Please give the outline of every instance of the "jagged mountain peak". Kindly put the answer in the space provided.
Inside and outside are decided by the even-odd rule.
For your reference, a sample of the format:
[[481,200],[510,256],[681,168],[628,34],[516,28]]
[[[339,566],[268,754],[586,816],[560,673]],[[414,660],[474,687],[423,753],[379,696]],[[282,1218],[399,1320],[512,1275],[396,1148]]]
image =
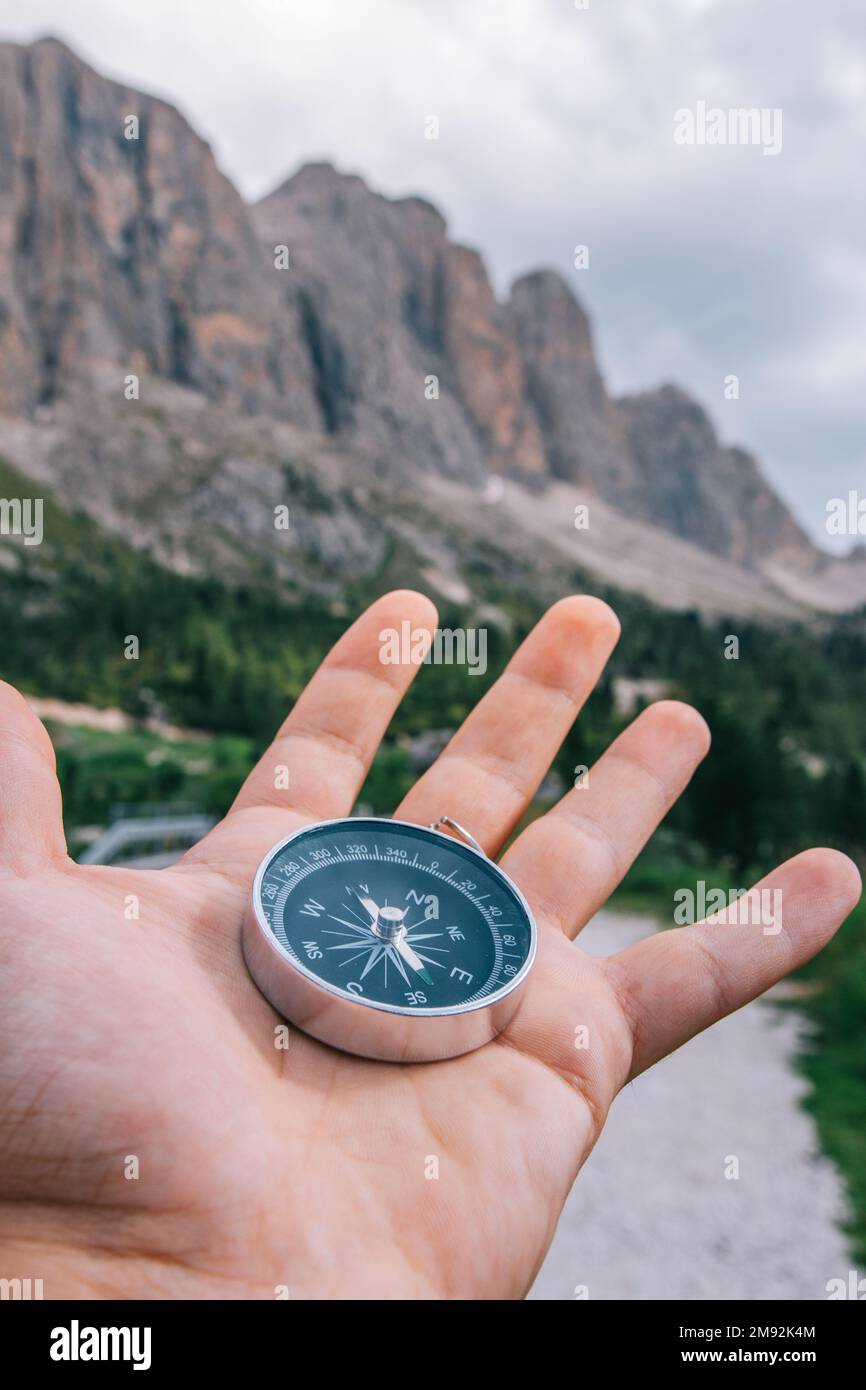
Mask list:
[[657,387],[619,397],[618,405],[631,414],[648,420],[651,416],[657,430],[672,437],[678,429],[686,427],[697,434],[699,447],[708,453],[718,447],[719,441],[715,427],[706,409],[682,388],[675,383],[664,383]]
[[402,211],[429,220],[431,227],[443,233],[447,225],[444,215],[430,200],[416,193],[392,197],[373,189],[363,177],[355,172],[340,170],[331,161],[323,159],[305,162],[274,189],[259,200],[255,207],[278,205],[283,200],[300,201],[307,212],[325,209],[338,216],[345,210],[347,199],[352,199],[357,206],[377,206],[386,215],[398,216]]
[[[567,279],[550,267],[531,271],[515,280],[504,303],[498,302],[481,252],[452,242],[442,213],[418,194],[389,199],[324,158],[307,163],[251,208],[217,167],[209,147],[173,106],[101,77],[60,40],[48,36],[28,46],[0,44],[0,407],[18,416],[116,375],[118,391],[129,372],[172,381],[241,412],[262,414],[332,438],[361,461],[410,480],[422,472],[481,486],[491,470],[539,485],[558,479],[742,564],[757,566],[767,555],[801,552],[811,564],[818,555],[763,478],[750,454],[721,446],[706,411],[672,384],[617,400],[610,398],[596,360],[590,319]],[[127,139],[123,122],[130,112],[143,116],[139,137]],[[288,246],[288,265],[275,253]]]
[[26,45],[9,45],[15,47],[28,48],[32,50],[44,48],[51,48],[62,51],[76,62],[84,64],[84,60],[79,57],[74,52],[65,42],[56,35],[50,33],[41,35]]
[[[23,64],[25,85],[30,89],[41,76],[47,81],[65,78],[88,84],[88,95],[97,95],[104,111],[105,99],[111,95],[123,98],[127,114],[146,115],[158,108],[190,127],[180,109],[165,97],[139,91],[123,81],[105,76],[57,35],[46,34],[26,44],[0,40],[0,52],[6,50],[15,61]],[[58,94],[70,114],[70,97],[76,94],[67,87]],[[208,141],[196,132],[190,131],[203,147],[210,149]]]
[[578,350],[594,362],[594,351],[590,318],[571,287],[558,270],[543,268],[522,275],[512,282],[508,302],[526,334],[545,341],[551,349],[559,346],[566,353]]
[[348,187],[361,187],[369,192],[366,184],[360,175],[340,170],[331,161],[324,159],[308,160],[303,163],[270,192],[262,197],[258,202],[263,203],[272,198],[301,191],[320,194],[336,192]]
[[79,67],[90,67],[61,37],[48,33],[38,37],[27,44],[20,44],[4,40],[0,46],[12,48],[23,54],[27,53],[52,52]]
[[510,289],[511,294],[518,293],[542,294],[554,298],[561,298],[579,303],[572,288],[558,269],[551,267],[537,267],[523,273],[513,279]]

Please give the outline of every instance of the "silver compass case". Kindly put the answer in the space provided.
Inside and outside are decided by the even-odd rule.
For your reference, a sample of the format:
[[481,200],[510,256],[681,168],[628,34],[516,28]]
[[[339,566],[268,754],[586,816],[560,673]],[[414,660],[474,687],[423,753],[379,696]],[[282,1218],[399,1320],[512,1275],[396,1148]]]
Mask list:
[[[408,1063],[441,1060],[469,1052],[493,1040],[507,1026],[517,1011],[537,949],[537,929],[530,907],[514,882],[447,816],[440,820],[460,831],[460,841],[436,829],[378,817],[345,818],[308,825],[272,846],[258,867],[244,920],[242,940],[245,963],[255,983],[280,1015],[314,1038],[349,1053],[373,1059]],[[460,851],[469,862],[477,861],[479,874],[496,881],[523,913],[528,945],[519,970],[488,997],[449,1003],[442,1007],[409,1007],[354,995],[325,979],[277,940],[262,897],[262,884],[269,869],[283,852],[315,831],[355,829],[372,825],[382,826],[382,833],[399,830]]]

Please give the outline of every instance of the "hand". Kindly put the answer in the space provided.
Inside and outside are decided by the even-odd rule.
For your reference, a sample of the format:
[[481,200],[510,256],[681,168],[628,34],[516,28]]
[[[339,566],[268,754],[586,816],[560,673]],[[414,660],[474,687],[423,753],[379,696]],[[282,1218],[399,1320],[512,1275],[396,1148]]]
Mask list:
[[[709,1024],[747,1002],[820,949],[859,898],[859,877],[850,861],[827,848],[801,854],[773,872],[762,886],[783,891],[784,926],[778,934],[721,922],[668,930],[604,960],[587,958],[571,940],[607,898],[708,749],[708,733],[700,715],[682,704],[662,701],[641,714],[592,769],[590,779],[522,833],[502,861],[536,911],[541,937],[538,961],[515,1021],[497,1041],[452,1062],[407,1066],[370,1062],[336,1052],[291,1029],[289,1050],[275,1048],[277,1016],[248,978],[240,951],[241,918],[255,867],[273,843],[310,821],[349,814],[390,716],[416,669],[380,664],[378,634],[383,627],[434,628],[436,615],[426,598],[404,591],[378,600],[336,644],[221,823],[174,867],[160,872],[77,866],[66,857],[51,742],[25,702],[8,686],[0,687],[0,1276],[44,1278],[45,1296],[270,1298],[284,1285],[292,1297],[519,1298],[533,1281],[575,1174],[594,1144],[615,1094],[627,1081]],[[554,605],[396,814],[423,824],[451,814],[495,856],[517,823],[618,638],[618,622],[605,604],[583,596]],[[274,790],[276,765],[288,764],[290,789]],[[588,1048],[574,1046],[579,1027],[588,1028]]]

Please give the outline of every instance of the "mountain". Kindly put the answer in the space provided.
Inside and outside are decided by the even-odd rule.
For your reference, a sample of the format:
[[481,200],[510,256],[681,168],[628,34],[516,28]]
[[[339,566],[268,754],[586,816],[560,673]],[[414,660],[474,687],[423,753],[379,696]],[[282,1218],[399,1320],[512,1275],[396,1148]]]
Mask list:
[[[830,561],[805,535],[747,452],[721,444],[703,408],[673,385],[618,400],[609,395],[598,367],[588,317],[561,276],[547,269],[524,275],[500,303],[478,252],[452,242],[442,215],[421,197],[387,199],[327,164],[309,164],[251,208],[220,172],[209,147],[172,105],[100,76],[55,38],[28,45],[0,44],[0,391],[5,457],[16,468],[176,568],[244,568],[265,561],[294,582],[332,588],[375,570],[397,548],[413,557],[416,574],[455,594],[473,591],[464,571],[482,547],[495,554],[494,570],[521,555],[528,582],[545,573],[552,591],[579,567],[677,606],[800,614],[812,607],[843,608],[866,598],[866,560]],[[293,544],[274,534],[273,507],[290,505]],[[574,507],[589,507],[589,530],[574,531]],[[126,399],[131,375],[139,379],[139,395]]]
[[[506,304],[497,304],[483,261],[476,252],[452,243],[440,214],[420,199],[389,200],[370,191],[360,178],[341,175],[327,164],[307,165],[252,210],[263,243],[292,247],[294,274],[286,278],[283,302],[291,318],[304,321],[325,426],[401,461],[405,471],[426,470],[475,481],[487,470],[529,481],[557,478],[581,485],[612,505],[749,567],[781,551],[796,564],[813,557],[813,547],[746,452],[722,447],[705,412],[682,392],[672,387],[619,401],[609,398],[596,361],[589,320],[564,280],[555,271],[538,271],[516,280]],[[423,386],[430,373],[439,379],[440,400],[426,401]]]
[[[88,383],[99,366],[152,373],[226,400],[240,410],[275,409],[313,427],[318,421],[305,355],[295,326],[274,314],[264,255],[241,197],[217,168],[210,149],[171,105],[102,78],[55,39],[45,39],[28,47],[0,44],[0,406],[10,412],[26,412]],[[124,137],[129,115],[138,119],[137,139]]]

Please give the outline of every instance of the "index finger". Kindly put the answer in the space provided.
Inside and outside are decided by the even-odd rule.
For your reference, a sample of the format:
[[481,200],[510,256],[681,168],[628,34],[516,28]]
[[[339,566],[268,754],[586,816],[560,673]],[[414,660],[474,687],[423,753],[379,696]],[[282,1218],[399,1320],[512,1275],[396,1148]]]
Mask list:
[[[397,705],[414,677],[435,628],[437,611],[429,599],[409,589],[389,593],[372,604],[336,643],[298,699],[267,751],[250,773],[224,820],[184,857],[183,864],[218,866],[221,872],[246,881],[270,846],[308,822],[344,816],[351,811],[377,748]],[[383,644],[388,633],[406,630],[413,636],[402,661],[385,661]]]

